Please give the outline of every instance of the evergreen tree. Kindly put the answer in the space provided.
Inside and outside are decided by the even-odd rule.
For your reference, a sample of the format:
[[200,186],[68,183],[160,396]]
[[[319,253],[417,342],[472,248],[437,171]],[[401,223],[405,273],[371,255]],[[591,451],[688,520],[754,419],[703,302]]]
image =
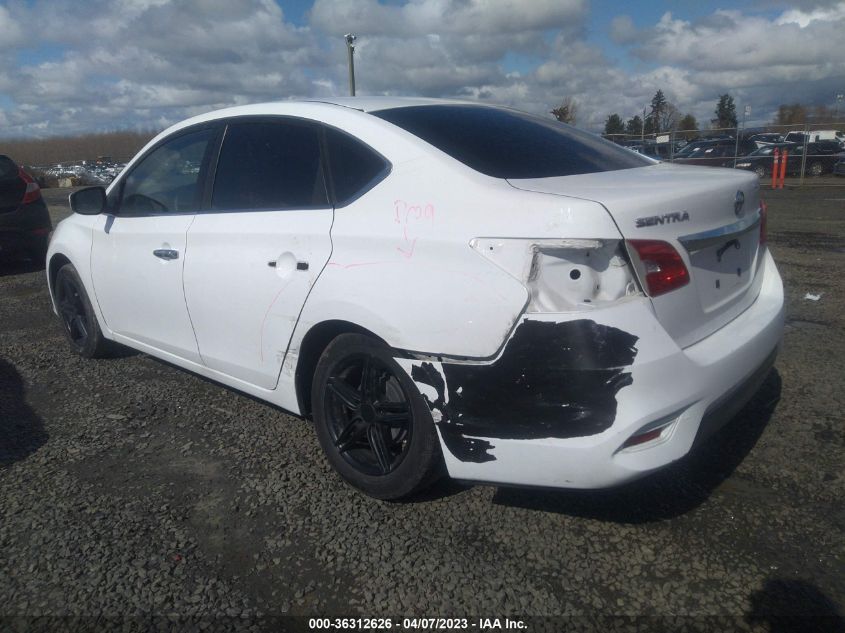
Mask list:
[[627,121],[625,128],[625,133],[632,135],[641,135],[643,131],[643,121],[639,115],[636,115]]
[[648,133],[649,125],[649,120],[651,123],[651,129],[653,133],[660,133],[662,124],[668,108],[668,102],[662,90],[658,89],[651,101],[651,109],[646,122],[646,130]]
[[736,128],[738,124],[734,99],[728,94],[724,94],[720,96],[715,110],[716,118],[712,119],[711,122],[715,128]]
[[609,115],[605,124],[605,135],[621,134],[625,133],[626,129],[625,125],[619,115],[615,113]]

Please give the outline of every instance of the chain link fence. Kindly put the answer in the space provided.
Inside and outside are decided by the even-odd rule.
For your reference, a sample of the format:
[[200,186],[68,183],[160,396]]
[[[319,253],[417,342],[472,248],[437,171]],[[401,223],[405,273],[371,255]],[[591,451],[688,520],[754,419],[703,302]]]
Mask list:
[[777,158],[785,162],[785,185],[790,186],[845,186],[845,122],[778,125],[749,128],[720,128],[705,130],[673,130],[668,132],[647,134],[605,134],[606,138],[631,149],[660,160],[685,164],[743,169],[754,172],[761,178],[761,186],[771,186],[773,169]]

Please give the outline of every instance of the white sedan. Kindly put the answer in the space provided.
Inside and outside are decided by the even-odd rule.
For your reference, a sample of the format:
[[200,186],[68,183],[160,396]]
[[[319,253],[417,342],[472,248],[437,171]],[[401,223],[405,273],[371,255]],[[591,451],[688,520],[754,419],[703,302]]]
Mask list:
[[86,357],[103,356],[115,342],[134,348],[313,420],[330,464],[351,484],[377,498],[397,498],[414,493],[443,473],[461,480],[557,487],[599,488],[632,480],[681,458],[749,399],[772,365],[783,332],[782,282],[766,245],[766,211],[755,175],[742,171],[661,164],[555,121],[500,107],[420,99],[358,98],[254,105],[217,111],[178,123],[151,141],[107,189],[94,187],[71,194],[72,216],[58,225],[47,253],[49,290],[73,350]]

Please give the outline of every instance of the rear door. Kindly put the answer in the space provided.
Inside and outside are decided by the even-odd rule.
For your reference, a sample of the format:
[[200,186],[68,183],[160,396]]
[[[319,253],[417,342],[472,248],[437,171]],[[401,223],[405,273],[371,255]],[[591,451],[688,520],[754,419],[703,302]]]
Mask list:
[[331,254],[330,232],[333,218],[321,153],[322,130],[317,123],[285,117],[258,119],[231,119],[226,129],[216,168],[209,209],[196,217],[188,232],[184,284],[185,296],[203,361],[208,367],[267,390],[275,387],[292,332],[308,294]]
[[93,233],[91,266],[95,295],[107,325],[113,332],[163,351],[194,362],[200,360],[182,289],[182,276],[186,253],[186,233],[201,204],[203,185],[218,134],[218,127],[208,126],[177,133],[143,157],[110,193],[114,207],[112,212],[97,217]]

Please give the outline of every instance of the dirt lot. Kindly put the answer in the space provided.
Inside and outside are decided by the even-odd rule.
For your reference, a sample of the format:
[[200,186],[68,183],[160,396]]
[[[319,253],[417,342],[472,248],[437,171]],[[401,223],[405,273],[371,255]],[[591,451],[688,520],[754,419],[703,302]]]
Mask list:
[[[567,626],[593,627],[599,615],[649,616],[650,627],[783,630],[773,619],[781,615],[828,615],[794,630],[845,631],[845,472],[845,187],[770,192],[770,243],[786,283],[789,316],[782,352],[760,393],[736,419],[699,452],[654,478],[606,493],[535,491],[442,483],[423,498],[395,505],[362,497],[340,483],[323,458],[309,423],[141,354],[88,362],[71,354],[51,313],[43,272],[25,264],[0,263],[0,609],[5,616],[68,615],[103,617],[154,614],[253,618],[260,615],[451,616],[565,615]],[[47,190],[55,218],[65,215],[66,190]]]

